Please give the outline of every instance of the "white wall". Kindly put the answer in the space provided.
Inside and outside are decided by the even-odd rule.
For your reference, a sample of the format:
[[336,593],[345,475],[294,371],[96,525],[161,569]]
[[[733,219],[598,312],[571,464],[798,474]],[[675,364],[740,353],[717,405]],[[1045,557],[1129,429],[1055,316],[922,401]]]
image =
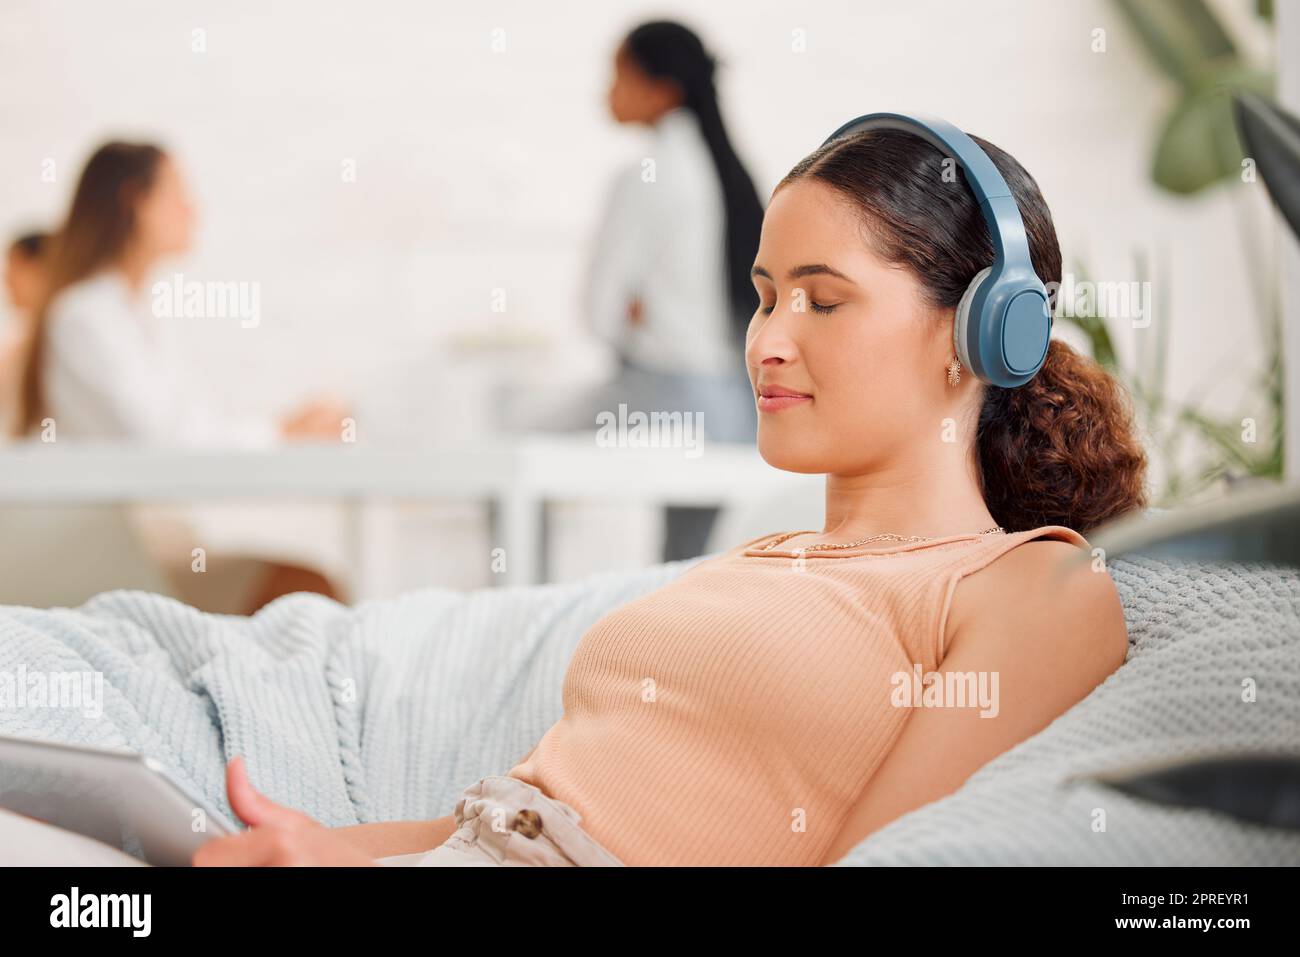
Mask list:
[[[1179,387],[1189,388],[1208,372],[1231,392],[1233,374],[1253,362],[1237,304],[1248,300],[1231,204],[1220,194],[1188,203],[1157,195],[1145,182],[1151,144],[1169,95],[1108,2],[1043,3],[1032,0],[777,3],[771,2],[494,4],[250,2],[7,2],[0,14],[0,230],[53,220],[63,208],[80,165],[91,148],[108,135],[155,137],[179,151],[202,205],[201,245],[178,268],[191,277],[262,282],[264,320],[256,331],[198,322],[190,329],[196,352],[214,373],[233,371],[232,406],[284,402],[307,387],[342,382],[370,394],[384,387],[389,363],[431,349],[430,369],[449,366],[439,334],[509,322],[558,338],[575,334],[576,285],[603,182],[613,164],[636,154],[636,134],[613,127],[602,111],[610,51],[622,31],[645,15],[677,12],[699,28],[727,62],[721,81],[735,137],[764,190],[845,118],[873,108],[921,109],[943,115],[1013,152],[1037,177],[1054,210],[1067,257],[1082,256],[1099,278],[1128,279],[1135,248],[1161,254],[1169,265],[1169,295],[1181,331],[1174,363]],[[506,317],[488,311],[492,288],[507,289]],[[1092,30],[1107,29],[1108,52],[1091,53]],[[342,159],[356,158],[358,182],[341,182]],[[55,184],[40,181],[41,163],[51,157],[58,166]],[[598,372],[600,351],[587,349],[577,368]],[[206,31],[207,53],[190,51],[195,28]],[[504,29],[506,52],[491,52],[492,30]],[[807,51],[791,52],[795,30],[806,31]],[[523,367],[554,366],[534,351]]]
[[[1068,265],[1083,261],[1093,279],[1131,280],[1134,251],[1144,250],[1161,266],[1159,291],[1176,320],[1171,389],[1231,411],[1260,355],[1239,217],[1244,208],[1264,254],[1274,254],[1263,190],[1182,201],[1156,193],[1147,180],[1152,143],[1172,96],[1108,0],[957,0],[662,3],[605,2],[458,4],[403,0],[378,3],[5,1],[0,18],[0,231],[57,221],[87,153],[108,136],[156,138],[179,155],[201,205],[201,242],[177,269],[192,278],[261,283],[263,323],[251,331],[230,322],[193,322],[185,328],[193,355],[232,409],[286,405],[305,392],[329,386],[352,395],[370,435],[477,431],[487,410],[475,400],[492,380],[599,376],[607,356],[578,333],[577,287],[604,183],[614,165],[639,156],[639,135],[610,123],[603,104],[613,46],[629,27],[646,17],[679,16],[698,28],[725,63],[719,80],[733,134],[763,193],[846,118],[874,109],[922,110],[944,116],[1012,152],[1037,178],[1054,212]],[[453,348],[450,336],[513,331],[548,342],[501,353]],[[1271,35],[1251,17],[1246,0],[1218,0],[1253,50],[1271,57]],[[644,516],[631,517],[626,535],[603,537],[637,543],[634,563],[654,558]],[[508,292],[504,316],[489,311],[493,288]],[[578,550],[595,567],[613,567],[616,557]],[[357,182],[343,183],[342,162],[356,160]],[[1129,329],[1120,344],[1131,353],[1141,333]],[[193,52],[194,30],[203,30],[207,52]],[[56,164],[56,182],[41,181],[45,161]],[[1097,29],[1105,30],[1106,52],[1092,52]],[[585,570],[557,557],[567,576]]]

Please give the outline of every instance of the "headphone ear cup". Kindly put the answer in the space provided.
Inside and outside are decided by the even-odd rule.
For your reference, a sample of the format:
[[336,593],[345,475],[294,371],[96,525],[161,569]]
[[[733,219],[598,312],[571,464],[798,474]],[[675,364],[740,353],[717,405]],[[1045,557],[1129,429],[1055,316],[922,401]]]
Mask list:
[[[962,365],[974,375],[976,368],[970,357],[967,347],[969,340],[968,328],[971,322],[970,309],[972,301],[981,284],[991,273],[991,267],[986,267],[976,274],[971,281],[958,304],[954,318],[953,334],[954,350]],[[978,325],[978,316],[975,321]]]

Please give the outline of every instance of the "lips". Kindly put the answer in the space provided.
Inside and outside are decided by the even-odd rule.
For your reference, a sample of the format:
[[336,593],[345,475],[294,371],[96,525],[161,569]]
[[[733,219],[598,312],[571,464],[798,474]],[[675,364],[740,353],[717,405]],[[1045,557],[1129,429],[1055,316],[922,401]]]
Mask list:
[[759,395],[757,401],[757,409],[764,412],[773,412],[794,407],[812,401],[811,395],[775,385],[765,385],[758,388]]

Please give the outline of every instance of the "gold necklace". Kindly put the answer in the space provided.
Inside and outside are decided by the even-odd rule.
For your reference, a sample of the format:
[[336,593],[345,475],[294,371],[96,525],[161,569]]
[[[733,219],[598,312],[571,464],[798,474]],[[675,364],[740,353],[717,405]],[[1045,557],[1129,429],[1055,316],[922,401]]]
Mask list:
[[[901,542],[910,542],[933,541],[934,537],[912,536],[901,536],[894,533],[882,533],[859,541],[848,543],[820,543],[802,547],[800,551],[810,551],[854,548],[877,540],[889,540]],[[782,542],[801,534],[819,534],[813,530],[785,533],[763,546],[758,550],[770,550]],[[975,533],[981,535],[998,532],[1005,533],[1005,529],[998,526]]]

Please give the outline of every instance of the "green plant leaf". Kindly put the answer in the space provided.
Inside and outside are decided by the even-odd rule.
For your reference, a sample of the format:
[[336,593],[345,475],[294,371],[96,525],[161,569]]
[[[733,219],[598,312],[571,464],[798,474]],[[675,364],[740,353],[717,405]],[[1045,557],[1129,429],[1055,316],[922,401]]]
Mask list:
[[1241,474],[1253,476],[1271,476],[1281,474],[1273,471],[1281,461],[1277,451],[1279,446],[1275,441],[1257,442],[1258,451],[1242,441],[1240,424],[1214,420],[1194,409],[1184,407],[1179,417],[1194,425],[1205,439],[1221,453],[1224,465],[1236,465]]
[[1088,340],[1090,356],[1109,371],[1118,371],[1118,363],[1116,353],[1107,327],[1101,318],[1093,316],[1058,316],[1057,318],[1079,329]]
[[[1053,321],[1060,320],[1079,329],[1087,337],[1089,353],[1102,367],[1113,373],[1122,377],[1123,373],[1115,347],[1104,319],[1096,315],[1065,315],[1065,304],[1058,299]],[[1088,269],[1081,263],[1076,263],[1074,275],[1079,282],[1088,282]]]
[[1238,135],[1232,110],[1230,91],[1245,88],[1268,96],[1273,86],[1273,77],[1269,73],[1233,64],[1228,67],[1208,72],[1203,83],[1185,96],[1166,120],[1159,134],[1151,174],[1153,180],[1164,189],[1180,195],[1193,194],[1222,180],[1239,177],[1244,153]]
[[1233,41],[1217,17],[1203,0],[1114,0],[1116,5],[1133,27],[1151,57],[1164,72],[1186,89],[1195,85],[1205,61],[1235,59],[1237,54]]

